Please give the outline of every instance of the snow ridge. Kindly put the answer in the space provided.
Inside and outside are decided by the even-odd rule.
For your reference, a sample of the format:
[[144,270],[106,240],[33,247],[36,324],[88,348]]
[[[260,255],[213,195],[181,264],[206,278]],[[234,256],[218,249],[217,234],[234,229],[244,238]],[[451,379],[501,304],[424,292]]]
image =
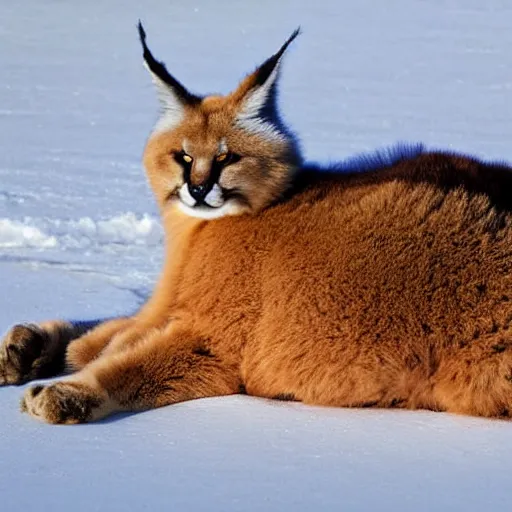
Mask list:
[[73,250],[93,248],[100,248],[114,244],[119,245],[156,246],[161,244],[163,231],[158,219],[148,214],[139,216],[132,212],[129,212],[101,220],[96,220],[90,217],[83,217],[76,220],[53,219],[26,217],[22,221],[5,218],[0,218],[0,248],[34,248],[42,250],[56,248],[61,248]]

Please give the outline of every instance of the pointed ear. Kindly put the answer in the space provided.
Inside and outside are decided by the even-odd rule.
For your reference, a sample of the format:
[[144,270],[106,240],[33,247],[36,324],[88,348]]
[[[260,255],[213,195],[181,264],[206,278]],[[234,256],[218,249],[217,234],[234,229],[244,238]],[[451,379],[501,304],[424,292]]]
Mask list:
[[153,56],[146,43],[146,33],[139,19],[138,28],[139,35],[143,50],[144,65],[149,71],[153,81],[157,89],[158,96],[162,106],[164,114],[171,116],[181,117],[185,106],[199,103],[201,98],[192,94],[177,80],[168,72],[163,62],[157,61]]
[[277,115],[276,106],[276,88],[280,65],[283,54],[291,43],[300,34],[300,28],[297,28],[279,50],[252,73],[245,78],[239,86],[232,94],[235,101],[240,104],[240,109],[237,115],[237,120],[241,122],[254,120],[261,118],[268,120]]

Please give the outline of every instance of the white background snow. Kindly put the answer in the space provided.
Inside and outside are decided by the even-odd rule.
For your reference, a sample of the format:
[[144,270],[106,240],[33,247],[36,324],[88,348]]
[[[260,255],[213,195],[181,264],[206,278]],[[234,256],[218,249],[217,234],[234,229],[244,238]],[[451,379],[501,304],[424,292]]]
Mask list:
[[[157,101],[143,66],[135,26],[139,17],[145,22],[150,46],[180,80],[197,92],[227,92],[247,72],[275,51],[298,24],[304,32],[287,54],[282,77],[281,104],[285,118],[301,136],[308,159],[329,161],[403,140],[468,152],[486,158],[512,161],[512,3],[506,0],[280,1],[124,1],[94,2],[51,0],[0,1],[0,332],[16,322],[59,317],[89,319],[134,311],[152,287],[162,259],[161,229],[140,163],[144,141],[156,117]],[[95,424],[72,427],[44,426],[17,411],[22,388],[0,388],[0,507],[2,511],[189,510],[251,511],[370,510],[398,511],[509,510],[512,496],[512,424],[436,413],[315,408],[238,396],[189,402],[141,414],[120,416]]]

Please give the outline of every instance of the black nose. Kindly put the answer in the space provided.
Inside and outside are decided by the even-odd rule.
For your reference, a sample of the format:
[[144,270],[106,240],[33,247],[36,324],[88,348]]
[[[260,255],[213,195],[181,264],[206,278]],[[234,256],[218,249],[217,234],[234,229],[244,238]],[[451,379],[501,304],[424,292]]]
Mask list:
[[208,187],[204,184],[201,184],[197,185],[190,185],[189,188],[191,196],[198,201],[200,201],[204,200],[205,196],[206,196],[208,191]]

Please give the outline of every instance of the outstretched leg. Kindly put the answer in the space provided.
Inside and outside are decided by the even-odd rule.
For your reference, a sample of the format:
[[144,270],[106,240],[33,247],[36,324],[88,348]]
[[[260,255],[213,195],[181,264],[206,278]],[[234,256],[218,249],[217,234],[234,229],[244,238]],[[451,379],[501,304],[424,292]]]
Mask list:
[[13,384],[21,384],[31,380],[55,376],[66,370],[71,372],[80,370],[106,352],[111,353],[122,351],[134,345],[152,328],[159,328],[165,326],[169,320],[168,313],[168,304],[171,296],[168,289],[168,284],[172,279],[174,263],[165,268],[153,295],[141,310],[131,317],[124,317],[102,322],[79,322],[73,323],[60,320],[47,322],[41,324],[17,325],[11,329],[0,343],[0,385]]
[[140,332],[133,328],[135,322],[134,318],[118,318],[99,325],[79,338],[73,340],[66,349],[65,360],[66,369],[70,372],[78,371],[100,356],[112,340],[123,338],[127,340],[129,334],[132,338],[140,336]]
[[22,401],[22,410],[46,422],[71,424],[92,421],[120,411],[140,411],[197,398],[234,394],[238,392],[240,387],[239,362],[217,354],[209,345],[209,340],[185,328],[170,325],[163,329],[155,329],[136,344],[120,352],[102,356],[68,380],[44,386],[34,386],[28,389]]
[[89,329],[93,327],[95,323],[72,323],[64,321],[51,321],[38,324],[22,324],[14,326],[7,334],[0,346],[0,385],[13,384],[21,384],[30,380],[54,376],[63,371],[64,367],[66,347],[71,340],[80,336]]
[[[14,326],[7,334],[0,346],[0,385],[21,384],[34,379],[56,376],[64,371],[68,363],[66,354],[68,350],[73,354],[79,352],[82,357],[77,357],[70,366],[77,369],[96,357],[116,332],[125,327],[129,319],[124,318],[104,322],[97,328],[93,328],[101,322],[70,322],[59,320],[46,322],[39,324],[22,324]],[[78,349],[79,345],[74,340],[87,339],[87,343],[81,344],[82,350]]]

